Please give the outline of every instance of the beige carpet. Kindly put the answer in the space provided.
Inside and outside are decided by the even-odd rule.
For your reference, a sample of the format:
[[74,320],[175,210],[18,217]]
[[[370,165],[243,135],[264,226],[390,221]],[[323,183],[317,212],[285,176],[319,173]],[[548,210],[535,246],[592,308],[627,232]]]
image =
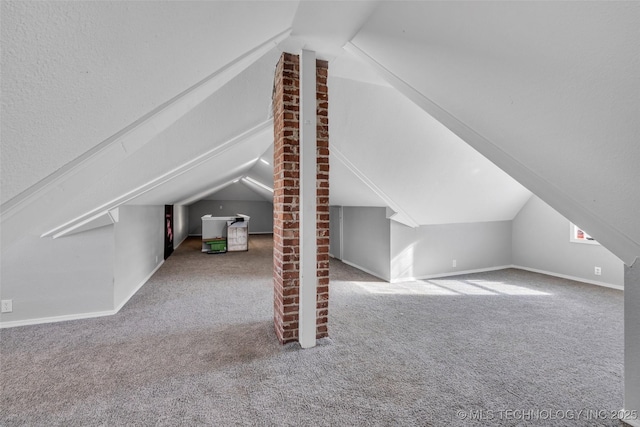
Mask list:
[[181,425],[346,426],[350,425],[409,426],[524,425],[619,425],[608,414],[622,407],[623,332],[622,292],[516,270],[512,270],[390,285],[332,259],[331,266],[330,337],[311,350],[299,350],[295,344],[282,347],[277,343],[272,325],[271,236],[252,236],[249,252],[208,255],[201,253],[199,240],[189,238],[116,316],[1,330],[1,367],[0,426],[170,426]]

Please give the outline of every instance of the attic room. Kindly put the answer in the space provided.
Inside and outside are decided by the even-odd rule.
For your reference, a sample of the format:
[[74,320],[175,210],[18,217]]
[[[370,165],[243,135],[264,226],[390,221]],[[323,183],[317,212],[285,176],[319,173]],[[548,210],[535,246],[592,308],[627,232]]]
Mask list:
[[[640,4],[633,2],[315,2],[38,2],[2,1],[2,34],[0,348],[2,379],[1,425],[127,424],[338,424],[465,425],[470,421],[507,422],[553,410],[557,425],[581,425],[595,416],[602,425],[640,425],[640,280],[637,258],[640,254],[640,144]],[[316,323],[316,284],[310,298],[300,285],[300,337],[285,343],[277,331],[277,280],[279,165],[277,97],[278,66],[287,54],[327,65],[328,111],[328,298],[327,334],[303,333],[303,298],[311,301]],[[206,255],[192,249],[201,236],[201,216],[249,214],[250,248],[245,254]],[[164,261],[164,208],[173,205],[173,255]],[[300,66],[301,89],[309,74]]]

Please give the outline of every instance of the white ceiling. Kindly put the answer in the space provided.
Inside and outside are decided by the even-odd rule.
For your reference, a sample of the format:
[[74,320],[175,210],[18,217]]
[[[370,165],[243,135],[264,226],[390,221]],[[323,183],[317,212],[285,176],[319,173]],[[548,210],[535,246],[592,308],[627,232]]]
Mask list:
[[[158,204],[196,201],[232,185],[233,180],[247,175],[271,187],[270,169],[257,159],[271,146],[269,115],[274,66],[281,50],[313,49],[330,62],[331,202],[338,205],[389,206],[410,225],[512,219],[530,194],[495,163],[607,245],[606,231],[615,254],[628,260],[640,251],[639,195],[640,127],[640,5],[632,2],[240,2],[6,2],[2,2],[2,161],[3,245],[19,234],[22,222],[38,220],[39,232],[123,203]],[[220,87],[198,102],[185,103],[172,122],[145,130],[148,139],[119,142],[111,137],[152,116],[160,106],[177,103],[177,94],[204,93],[198,82],[224,71],[234,79],[220,79]],[[77,159],[89,153],[91,164],[77,173]],[[451,118],[440,123],[442,110]]]
[[[345,157],[384,194],[418,224],[434,224],[512,220],[532,194],[434,119],[393,89],[335,78],[330,80],[330,137],[332,149],[340,152]],[[358,200],[358,195],[354,194],[351,200]]]
[[562,213],[582,226],[615,253],[639,252],[640,170],[637,163],[640,159],[640,21],[640,2],[407,2],[400,7],[384,1],[351,42],[380,67],[396,77],[394,86],[406,94],[410,93],[432,102],[482,138],[465,139]]
[[264,197],[245,184],[241,180],[234,183],[233,182],[229,185],[218,191],[213,195],[204,198],[204,200],[221,200],[244,201],[267,201]]
[[290,27],[297,8],[296,2],[112,2],[8,2],[2,1],[2,171],[2,204],[82,154],[267,39]]

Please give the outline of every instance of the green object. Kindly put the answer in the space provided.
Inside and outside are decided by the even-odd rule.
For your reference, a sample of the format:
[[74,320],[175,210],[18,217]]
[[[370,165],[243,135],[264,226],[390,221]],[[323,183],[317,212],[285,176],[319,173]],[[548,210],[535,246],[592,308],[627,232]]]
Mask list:
[[226,239],[215,239],[207,241],[206,240],[205,244],[209,245],[210,249],[207,253],[223,253],[227,251],[227,243]]

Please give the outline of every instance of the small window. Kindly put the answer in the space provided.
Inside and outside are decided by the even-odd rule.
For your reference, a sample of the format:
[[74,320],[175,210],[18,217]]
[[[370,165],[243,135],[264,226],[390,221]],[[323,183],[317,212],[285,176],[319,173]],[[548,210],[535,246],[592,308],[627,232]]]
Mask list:
[[583,230],[574,224],[570,222],[570,242],[592,244],[599,245],[599,243],[595,240],[587,233]]

